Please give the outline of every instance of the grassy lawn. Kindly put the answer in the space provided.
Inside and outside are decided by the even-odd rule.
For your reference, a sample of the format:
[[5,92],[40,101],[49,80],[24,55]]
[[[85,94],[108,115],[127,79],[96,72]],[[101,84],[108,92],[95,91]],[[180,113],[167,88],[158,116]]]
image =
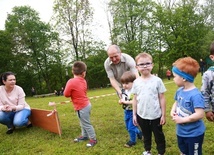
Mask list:
[[[8,155],[24,155],[28,154],[31,155],[35,154],[44,155],[58,154],[79,155],[131,155],[141,154],[144,150],[142,141],[138,140],[136,145],[131,148],[123,148],[128,139],[128,134],[125,128],[123,117],[123,110],[118,103],[118,99],[116,95],[112,95],[110,96],[102,97],[95,99],[91,99],[92,107],[91,120],[97,134],[98,144],[92,148],[86,148],[86,142],[77,143],[72,142],[74,138],[80,135],[80,131],[79,122],[71,104],[70,103],[62,104],[57,104],[57,112],[58,110],[62,131],[62,136],[49,132],[37,127],[29,128],[31,129],[24,128],[15,130],[13,134],[9,135],[5,134],[6,130],[6,126],[0,125],[0,134],[1,132],[0,141],[1,141],[0,148],[1,154]],[[173,81],[163,80],[167,89],[165,95],[167,102],[167,122],[163,129],[165,134],[167,144],[166,151],[166,155],[178,155],[179,151],[177,145],[175,131],[175,125],[173,121],[171,121],[170,112],[171,107],[174,102],[174,94],[177,88]],[[68,101],[69,99],[62,96],[38,98],[27,98],[27,101],[32,108],[37,108],[51,110],[54,109],[47,104],[51,101],[58,103],[62,101]],[[214,155],[214,142],[213,133],[214,131],[213,124],[204,119],[207,128],[204,141],[203,149],[204,155]],[[87,93],[89,97],[93,96],[97,96],[105,94],[110,94],[116,92],[111,88],[107,88],[103,89],[91,90]],[[199,89],[201,85],[201,77],[199,74],[195,82],[196,85]],[[152,153],[157,155],[156,148],[153,137]]]

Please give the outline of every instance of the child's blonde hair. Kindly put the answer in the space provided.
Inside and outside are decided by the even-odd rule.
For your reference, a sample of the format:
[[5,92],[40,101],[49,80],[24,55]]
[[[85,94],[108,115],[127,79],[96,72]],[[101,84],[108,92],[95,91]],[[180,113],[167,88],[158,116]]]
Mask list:
[[141,52],[143,53],[139,53],[135,58],[136,63],[140,58],[147,58],[151,59],[152,62],[153,60],[153,59],[151,55],[145,52]]

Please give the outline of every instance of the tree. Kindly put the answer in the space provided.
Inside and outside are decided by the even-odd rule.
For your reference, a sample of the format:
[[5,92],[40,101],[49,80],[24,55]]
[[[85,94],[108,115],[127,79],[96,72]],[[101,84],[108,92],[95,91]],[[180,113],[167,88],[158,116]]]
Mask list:
[[161,76],[165,73],[164,69],[168,68],[177,59],[184,56],[191,56],[197,60],[204,55],[200,52],[203,50],[202,48],[205,43],[204,39],[210,30],[209,26],[206,23],[207,20],[205,15],[199,5],[197,0],[181,0],[177,1],[173,0],[168,1],[164,1],[164,3],[153,3],[152,1],[134,0],[111,0],[109,6],[113,17],[112,36],[112,42],[121,45],[124,52],[128,53],[134,57],[138,53],[143,51],[149,53],[153,56],[155,64],[154,71]]
[[6,31],[0,30],[0,58],[1,62],[0,60],[0,73],[10,70],[14,69],[13,68],[12,64],[10,63],[15,60],[15,57],[11,52],[13,48],[13,43],[12,45],[11,39],[7,33]]
[[[16,59],[10,63],[14,65],[14,70],[20,78],[17,78],[22,86],[30,91],[32,85],[37,89],[37,92],[52,92],[55,88],[55,81],[61,80],[60,82],[64,83],[61,77],[63,76],[62,72],[63,66],[61,63],[61,54],[58,48],[59,41],[58,38],[58,34],[51,29],[50,25],[45,23],[41,22],[37,12],[31,8],[27,6],[23,6],[19,7],[14,7],[11,14],[8,14],[5,26],[5,30],[9,35],[12,40],[14,46],[11,51],[12,55],[16,57]],[[53,73],[55,78],[50,78]]]
[[86,58],[86,52],[88,49],[88,47],[91,43],[91,36],[89,28],[92,21],[92,17],[93,13],[88,0],[55,0],[54,9],[54,14],[55,12],[54,18],[56,22],[55,24],[57,29],[61,34],[63,38],[65,45],[69,47],[70,48],[71,56],[75,58],[74,60],[82,60]]
[[134,56],[138,53],[147,48],[145,45],[149,38],[148,29],[149,27],[148,20],[150,17],[152,11],[152,7],[153,5],[152,1],[132,0],[111,0],[109,4],[110,11],[113,18],[112,31],[111,29],[112,35],[111,42],[120,45],[120,46],[125,49],[123,51],[130,54],[130,55]]
[[203,0],[203,6],[202,4],[203,12],[202,13],[204,14],[206,18],[205,18],[207,23],[211,26],[212,30],[214,29],[214,22],[213,24],[214,18],[214,10],[213,9],[214,5],[214,1],[212,0]]
[[201,48],[205,41],[203,41],[209,30],[205,22],[204,15],[198,12],[199,7],[197,1],[191,0],[184,0],[177,4],[172,7],[169,6],[163,7],[158,6],[154,15],[155,22],[159,24],[159,28],[158,35],[164,45],[166,54],[168,58],[168,62],[171,64],[176,59],[187,55],[199,60],[201,52]]
[[89,88],[97,88],[106,87],[109,82],[109,80],[107,77],[106,72],[104,68],[104,62],[107,57],[107,54],[102,47],[104,46],[101,44],[97,44],[97,46],[93,47],[90,49],[90,53],[86,54],[88,55],[87,59],[85,59],[87,67],[87,71],[86,78],[87,79]]
[[164,69],[171,68],[173,62],[177,59],[181,57],[187,56],[191,56],[197,60],[204,57],[203,46],[205,43],[205,38],[209,32],[209,28],[206,23],[206,19],[203,13],[201,8],[198,4],[196,0],[182,0],[177,2],[172,0],[162,3],[157,3],[153,13],[153,17],[151,21],[154,25],[154,30],[156,37],[157,43],[159,46],[158,50],[159,52],[158,57],[154,58],[159,61],[159,74],[164,74]]

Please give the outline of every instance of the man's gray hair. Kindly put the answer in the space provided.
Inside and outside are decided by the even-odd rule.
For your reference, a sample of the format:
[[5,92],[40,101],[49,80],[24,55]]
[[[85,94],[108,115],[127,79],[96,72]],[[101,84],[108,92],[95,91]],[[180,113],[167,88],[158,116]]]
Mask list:
[[108,49],[106,50],[108,51],[110,47],[114,47],[117,51],[119,53],[121,53],[121,50],[119,46],[117,45],[110,45]]

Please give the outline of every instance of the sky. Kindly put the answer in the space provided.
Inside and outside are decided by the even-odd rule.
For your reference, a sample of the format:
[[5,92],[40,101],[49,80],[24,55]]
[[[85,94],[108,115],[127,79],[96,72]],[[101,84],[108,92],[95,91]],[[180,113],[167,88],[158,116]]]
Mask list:
[[[4,30],[4,27],[5,21],[7,17],[7,13],[11,13],[14,6],[22,6],[27,5],[31,7],[38,12],[40,17],[43,22],[49,22],[50,19],[53,13],[52,9],[53,7],[53,1],[55,0],[0,0],[0,30]],[[94,8],[94,17],[93,28],[92,32],[97,39],[99,40],[99,39],[103,41],[107,44],[109,44],[109,31],[107,22],[106,15],[103,8],[103,1],[105,0],[90,0],[90,3],[92,3],[92,7]]]

